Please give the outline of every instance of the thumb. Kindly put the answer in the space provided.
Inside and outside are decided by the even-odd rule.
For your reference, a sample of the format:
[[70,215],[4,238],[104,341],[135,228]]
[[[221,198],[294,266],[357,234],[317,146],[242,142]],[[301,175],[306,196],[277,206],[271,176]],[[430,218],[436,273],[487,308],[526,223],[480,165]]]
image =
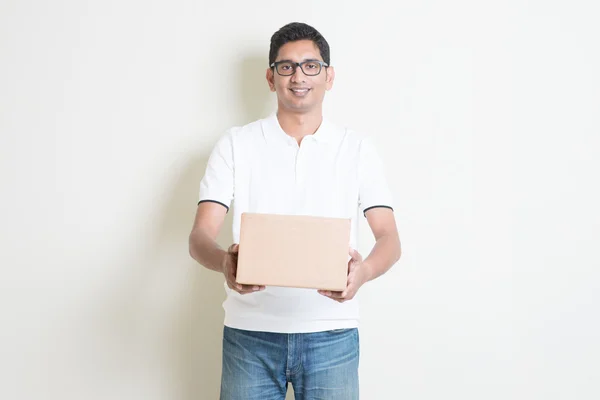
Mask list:
[[235,244],[235,243],[231,245],[228,250],[228,253],[237,254],[239,251],[239,244]]
[[362,261],[362,257],[358,251],[352,248],[349,249],[349,254],[352,258],[353,260],[358,261]]

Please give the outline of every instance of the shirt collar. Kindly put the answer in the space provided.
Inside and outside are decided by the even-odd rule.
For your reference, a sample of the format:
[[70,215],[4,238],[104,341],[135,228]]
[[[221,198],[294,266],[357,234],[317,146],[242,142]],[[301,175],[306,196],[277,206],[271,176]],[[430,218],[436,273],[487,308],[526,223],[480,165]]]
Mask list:
[[[283,131],[279,123],[276,112],[274,112],[263,120],[262,123],[263,134],[267,140],[280,140],[291,144],[295,144],[295,139]],[[334,134],[329,121],[324,117],[319,127],[315,133],[306,137],[312,137],[317,143],[329,143],[333,138]]]

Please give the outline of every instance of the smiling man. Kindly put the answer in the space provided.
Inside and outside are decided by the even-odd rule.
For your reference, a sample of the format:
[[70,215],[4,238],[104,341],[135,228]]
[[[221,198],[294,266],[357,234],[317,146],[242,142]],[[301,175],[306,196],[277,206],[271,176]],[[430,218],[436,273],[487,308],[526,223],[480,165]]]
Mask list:
[[[361,286],[385,273],[401,257],[400,241],[393,213],[392,199],[381,161],[369,137],[336,125],[323,116],[323,101],[326,92],[332,88],[335,72],[330,63],[329,44],[316,29],[303,23],[290,23],[272,35],[266,79],[271,91],[276,92],[278,103],[277,112],[268,117],[230,130],[222,136],[212,151],[205,173],[200,184],[199,203],[189,243],[191,256],[206,267],[224,274],[226,292],[222,363],[221,400],[284,399],[288,383],[292,383],[296,400],[315,399],[341,400],[359,399],[358,366],[359,362],[358,307],[356,295]],[[241,216],[243,212],[351,218],[351,227],[347,287],[341,293],[306,289],[239,285],[235,279]],[[356,251],[358,219],[365,217],[377,242],[365,259]],[[232,204],[234,243],[226,250],[219,247],[215,239]],[[310,258],[310,249],[298,248],[298,255]]]

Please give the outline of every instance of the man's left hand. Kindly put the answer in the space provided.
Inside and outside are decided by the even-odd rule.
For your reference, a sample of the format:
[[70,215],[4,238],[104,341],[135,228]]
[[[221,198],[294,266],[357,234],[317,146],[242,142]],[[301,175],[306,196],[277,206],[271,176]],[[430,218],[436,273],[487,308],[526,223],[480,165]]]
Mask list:
[[320,294],[342,303],[353,298],[361,286],[369,280],[369,273],[368,266],[364,264],[362,256],[355,249],[350,249],[349,253],[351,257],[348,263],[348,271],[347,286],[344,291],[337,291],[317,290]]

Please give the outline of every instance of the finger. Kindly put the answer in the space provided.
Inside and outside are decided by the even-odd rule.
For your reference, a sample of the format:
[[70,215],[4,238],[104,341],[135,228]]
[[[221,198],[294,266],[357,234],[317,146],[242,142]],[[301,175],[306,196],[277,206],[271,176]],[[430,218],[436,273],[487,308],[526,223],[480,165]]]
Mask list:
[[234,282],[234,283],[229,285],[230,288],[236,292],[237,292],[240,294],[245,294],[255,292],[252,290],[246,290],[248,289],[244,288],[244,285],[238,284]]
[[350,259],[348,262],[348,274],[350,275],[355,269],[357,265],[357,263],[355,259]]
[[236,278],[236,269],[234,265],[233,267],[228,270],[227,273],[227,279],[233,283],[235,285],[237,285]]
[[232,285],[230,285],[231,288],[237,292],[241,294],[245,294],[250,293],[261,291],[265,289],[265,285],[252,285],[240,284],[234,281],[232,281]]
[[257,291],[264,290],[265,286],[255,285],[248,285],[244,284],[240,286],[242,286],[242,290],[247,291]]
[[338,297],[339,292],[334,292],[334,294],[333,295],[331,291],[318,291],[320,294],[333,300],[338,302],[339,303],[343,303],[348,300],[342,297]]
[[351,271],[349,271],[347,278],[347,288],[346,290],[350,287],[355,279],[356,272],[355,271],[355,267],[353,267]]
[[238,293],[243,294],[241,295],[248,294],[258,292],[263,290],[265,289],[256,289],[252,288],[247,290],[243,288],[242,290],[237,290]]
[[339,299],[343,297],[342,294],[344,292],[338,291],[332,291],[322,290],[318,290],[319,293],[327,297],[334,299]]
[[233,290],[238,292],[244,290],[244,285],[237,282],[236,280],[235,273],[234,275],[230,269],[227,274],[227,276],[226,281],[228,286]]

